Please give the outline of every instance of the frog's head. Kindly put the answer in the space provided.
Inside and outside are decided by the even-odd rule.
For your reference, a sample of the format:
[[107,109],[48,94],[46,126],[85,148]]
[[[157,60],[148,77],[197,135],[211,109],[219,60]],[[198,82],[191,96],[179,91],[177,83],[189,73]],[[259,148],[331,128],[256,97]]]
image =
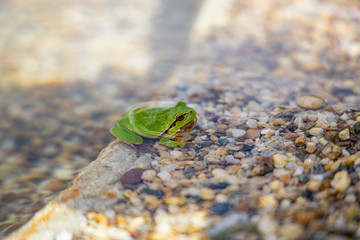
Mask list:
[[174,108],[174,113],[176,113],[173,123],[172,123],[167,132],[169,135],[173,135],[173,134],[177,135],[181,135],[191,130],[195,125],[197,121],[196,115],[196,111],[192,108],[185,105],[187,104],[183,102],[178,102],[176,106]]

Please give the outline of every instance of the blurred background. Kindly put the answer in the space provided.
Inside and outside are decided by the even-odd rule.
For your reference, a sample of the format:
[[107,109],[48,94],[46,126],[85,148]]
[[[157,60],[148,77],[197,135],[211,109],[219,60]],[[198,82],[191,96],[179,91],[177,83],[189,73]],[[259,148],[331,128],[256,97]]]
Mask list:
[[17,228],[59,191],[65,188],[75,173],[91,162],[106,145],[114,139],[109,133],[109,129],[125,110],[134,104],[154,100],[170,100],[174,95],[185,101],[187,96],[180,93],[186,89],[194,89],[192,95],[210,85],[225,86],[230,82],[240,85],[232,90],[240,95],[257,94],[263,104],[259,109],[280,104],[289,104],[289,98],[300,92],[318,93],[329,101],[340,106],[359,107],[360,79],[360,1],[320,0],[254,0],[196,0],[132,0],[103,0],[75,1],[65,0],[43,1],[2,0],[0,4],[0,159],[0,227],[3,235]]

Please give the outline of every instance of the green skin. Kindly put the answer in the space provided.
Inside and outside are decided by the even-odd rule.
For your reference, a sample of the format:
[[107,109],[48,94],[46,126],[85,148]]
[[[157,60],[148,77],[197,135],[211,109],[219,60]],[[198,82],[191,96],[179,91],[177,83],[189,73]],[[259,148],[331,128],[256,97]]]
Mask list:
[[191,130],[196,125],[196,112],[193,108],[186,106],[185,102],[179,101],[174,107],[166,108],[158,108],[138,107],[127,112],[123,118],[117,120],[118,127],[111,128],[110,131],[114,136],[125,142],[133,144],[140,144],[144,141],[142,137],[151,138],[157,138],[161,137],[160,143],[171,147],[184,146],[185,142],[178,142],[174,140],[175,137]]

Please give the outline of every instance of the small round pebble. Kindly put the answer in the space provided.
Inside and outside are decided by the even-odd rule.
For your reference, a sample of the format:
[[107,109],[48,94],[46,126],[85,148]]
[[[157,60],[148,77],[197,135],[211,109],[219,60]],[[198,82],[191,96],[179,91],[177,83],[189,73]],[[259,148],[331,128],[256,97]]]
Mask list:
[[156,176],[156,171],[151,169],[149,170],[145,170],[142,174],[141,179],[145,181],[153,181],[153,180]]
[[165,181],[167,181],[171,180],[171,174],[169,172],[165,171],[162,171],[158,173],[157,176],[161,179]]
[[303,228],[301,224],[295,223],[287,223],[282,226],[281,226],[279,230],[280,236],[284,238],[285,239],[298,239],[303,232]]
[[231,208],[230,204],[228,203],[216,203],[212,206],[211,211],[211,212],[215,214],[220,215],[227,213]]
[[246,138],[249,139],[254,139],[254,140],[259,137],[260,137],[260,129],[255,128],[251,128],[247,130],[246,133]]
[[246,121],[246,125],[250,128],[257,128],[257,121],[254,119],[250,119]]
[[142,178],[141,178],[144,171],[144,169],[139,168],[135,168],[133,169],[132,169],[123,174],[123,175],[120,180],[123,184],[137,184],[142,182]]
[[171,151],[170,150],[170,154],[174,156],[176,159],[180,159],[183,155],[183,153],[179,151],[175,150]]
[[304,108],[304,109],[313,110],[319,109],[323,107],[325,103],[325,100],[319,97],[312,95],[303,95],[305,96],[301,96],[296,99],[296,102],[298,106]]
[[215,191],[209,188],[205,188],[207,187],[203,188],[202,188],[199,193],[199,197],[205,200],[211,200],[215,199],[216,193],[215,195]]
[[232,128],[231,133],[234,138],[240,138],[245,136],[246,132],[245,130],[239,129],[233,129]]
[[311,191],[318,191],[320,187],[321,183],[321,181],[317,180],[311,180],[307,182],[307,188]]

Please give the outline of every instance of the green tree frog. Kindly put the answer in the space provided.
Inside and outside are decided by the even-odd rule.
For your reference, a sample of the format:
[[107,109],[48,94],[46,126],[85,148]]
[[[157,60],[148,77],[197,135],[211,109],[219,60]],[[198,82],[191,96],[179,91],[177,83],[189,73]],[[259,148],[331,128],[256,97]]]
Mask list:
[[143,107],[139,107],[129,110],[122,119],[117,120],[118,127],[111,128],[110,131],[114,136],[125,142],[133,144],[140,144],[144,141],[142,137],[149,138],[160,138],[160,143],[171,147],[184,146],[184,142],[177,141],[175,137],[179,136],[191,130],[195,125],[197,121],[196,112],[193,108],[186,106],[185,102],[180,101],[173,107],[168,108],[162,107],[153,108]]

